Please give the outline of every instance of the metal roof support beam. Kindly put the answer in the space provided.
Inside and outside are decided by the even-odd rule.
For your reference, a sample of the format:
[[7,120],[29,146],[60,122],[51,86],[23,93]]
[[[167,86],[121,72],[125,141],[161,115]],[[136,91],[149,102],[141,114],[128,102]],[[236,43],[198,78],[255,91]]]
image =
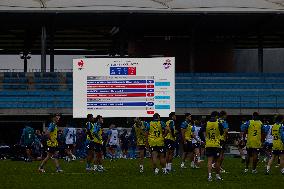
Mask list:
[[42,28],[41,39],[41,72],[46,72],[46,28],[43,24]]
[[259,34],[258,37],[258,71],[259,73],[263,73],[263,39],[261,34]]

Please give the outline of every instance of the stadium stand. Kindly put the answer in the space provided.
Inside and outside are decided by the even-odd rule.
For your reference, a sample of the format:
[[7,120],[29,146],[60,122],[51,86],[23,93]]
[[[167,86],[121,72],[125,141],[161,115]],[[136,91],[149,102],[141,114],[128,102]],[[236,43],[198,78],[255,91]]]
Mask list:
[[[176,108],[264,108],[284,108],[284,73],[194,73],[176,73]],[[10,109],[11,108],[72,108],[72,96],[73,82],[72,73],[4,73],[2,76],[2,88],[0,91],[0,108]]]

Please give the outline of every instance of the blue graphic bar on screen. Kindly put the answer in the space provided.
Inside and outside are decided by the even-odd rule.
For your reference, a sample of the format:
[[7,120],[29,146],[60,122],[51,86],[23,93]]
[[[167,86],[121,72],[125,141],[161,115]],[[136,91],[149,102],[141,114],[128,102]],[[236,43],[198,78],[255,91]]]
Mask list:
[[170,109],[170,105],[155,105],[155,109]]
[[170,96],[155,96],[155,99],[170,99]]
[[170,82],[157,82],[156,81],[155,86],[170,86]]

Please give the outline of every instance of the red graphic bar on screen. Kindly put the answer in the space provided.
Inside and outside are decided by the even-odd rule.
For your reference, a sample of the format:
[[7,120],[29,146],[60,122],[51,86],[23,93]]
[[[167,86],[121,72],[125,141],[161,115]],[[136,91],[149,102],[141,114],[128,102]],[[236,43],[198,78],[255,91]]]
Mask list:
[[126,94],[88,94],[87,97],[146,97],[146,93],[128,93]]
[[[146,85],[87,85],[88,89],[91,88],[146,88],[146,86]],[[148,87],[149,85],[147,87],[149,88],[151,87]]]
[[147,88],[154,88],[154,85],[147,85]]
[[128,75],[136,75],[136,67],[128,67]]
[[153,97],[154,95],[154,93],[147,93],[148,98],[149,97]]
[[147,111],[147,114],[154,114],[154,111]]

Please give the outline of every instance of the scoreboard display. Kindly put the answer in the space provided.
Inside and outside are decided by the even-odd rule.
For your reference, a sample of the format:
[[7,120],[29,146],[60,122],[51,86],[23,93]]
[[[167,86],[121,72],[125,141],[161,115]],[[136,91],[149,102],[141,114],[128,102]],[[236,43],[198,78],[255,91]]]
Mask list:
[[168,117],[168,113],[175,111],[175,62],[174,58],[90,58],[86,59],[73,59],[73,118],[85,118],[87,114],[100,115],[104,117],[149,117],[158,112],[163,117]]

